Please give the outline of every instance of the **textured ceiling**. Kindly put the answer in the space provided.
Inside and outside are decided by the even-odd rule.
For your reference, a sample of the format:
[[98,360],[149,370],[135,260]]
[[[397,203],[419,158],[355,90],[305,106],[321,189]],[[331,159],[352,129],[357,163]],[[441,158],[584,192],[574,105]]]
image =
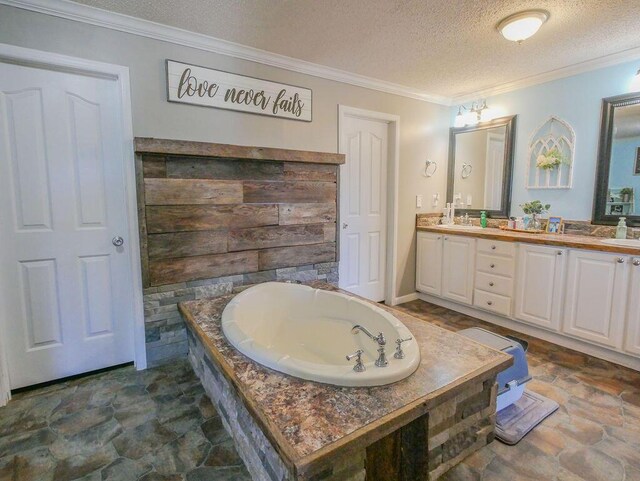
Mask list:
[[[640,27],[639,0],[261,0],[75,0],[81,3],[177,27],[253,47],[425,91],[431,94],[453,97],[511,82],[640,46]],[[550,19],[535,36],[520,45],[504,40],[494,27],[505,16],[528,8],[543,8],[551,13]]]

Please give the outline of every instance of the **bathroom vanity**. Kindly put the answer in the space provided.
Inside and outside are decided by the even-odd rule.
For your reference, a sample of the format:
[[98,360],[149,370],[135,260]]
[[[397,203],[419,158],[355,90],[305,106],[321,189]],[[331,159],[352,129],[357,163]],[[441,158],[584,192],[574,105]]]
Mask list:
[[[187,325],[190,362],[219,413],[253,479],[257,481],[313,480],[318,481],[399,481],[434,480],[470,454],[490,442],[494,435],[496,400],[496,375],[513,363],[511,356],[385,306],[379,306],[392,314],[410,330],[420,351],[420,364],[412,375],[392,384],[372,387],[343,387],[305,380],[272,370],[245,356],[233,347],[224,335],[221,322],[222,313],[235,296],[229,295],[221,298],[183,302],[179,307]],[[351,295],[325,283],[315,282],[312,287]],[[349,368],[354,362],[345,360],[344,364]],[[366,369],[387,369],[371,366]]]
[[508,232],[493,228],[481,229],[464,229],[431,226],[417,228],[417,259],[416,288],[421,299],[570,348],[640,370],[640,247],[610,244],[611,240],[588,236],[531,234]]

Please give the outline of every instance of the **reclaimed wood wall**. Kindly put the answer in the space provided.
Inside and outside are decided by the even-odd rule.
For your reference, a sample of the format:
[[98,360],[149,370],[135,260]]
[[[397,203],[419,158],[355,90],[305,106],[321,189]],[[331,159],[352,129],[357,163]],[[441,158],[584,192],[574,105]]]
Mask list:
[[136,139],[139,210],[144,285],[148,287],[332,261],[336,261],[336,233],[338,164],[344,162],[344,155],[152,139]]

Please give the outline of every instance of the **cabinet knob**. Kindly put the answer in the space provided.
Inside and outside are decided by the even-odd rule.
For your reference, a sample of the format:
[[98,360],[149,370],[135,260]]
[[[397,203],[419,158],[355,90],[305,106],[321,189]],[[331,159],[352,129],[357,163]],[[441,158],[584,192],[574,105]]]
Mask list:
[[624,263],[625,259],[624,261],[624,258],[620,257],[617,258],[617,263],[621,263],[620,264]]
[[558,251],[557,254],[558,256],[562,256],[563,255],[562,251]]
[[448,236],[447,238],[445,235],[444,240],[448,240]]
[[492,250],[495,250],[496,248],[495,244],[494,246],[493,244],[491,247]]
[[491,306],[493,303],[492,301],[487,301],[487,305]]
[[633,266],[640,266],[640,259],[635,259],[633,262]]
[[492,268],[495,268],[495,264],[491,263],[493,264],[490,264],[491,269]]
[[494,282],[490,282],[489,285],[491,287],[495,286],[494,285]]

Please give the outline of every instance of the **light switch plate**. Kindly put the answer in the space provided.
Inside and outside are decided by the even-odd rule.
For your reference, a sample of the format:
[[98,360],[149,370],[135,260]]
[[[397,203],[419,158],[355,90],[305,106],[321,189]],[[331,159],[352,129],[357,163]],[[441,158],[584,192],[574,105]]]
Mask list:
[[417,195],[416,198],[416,208],[421,208],[422,206],[423,200],[423,196],[421,195]]

